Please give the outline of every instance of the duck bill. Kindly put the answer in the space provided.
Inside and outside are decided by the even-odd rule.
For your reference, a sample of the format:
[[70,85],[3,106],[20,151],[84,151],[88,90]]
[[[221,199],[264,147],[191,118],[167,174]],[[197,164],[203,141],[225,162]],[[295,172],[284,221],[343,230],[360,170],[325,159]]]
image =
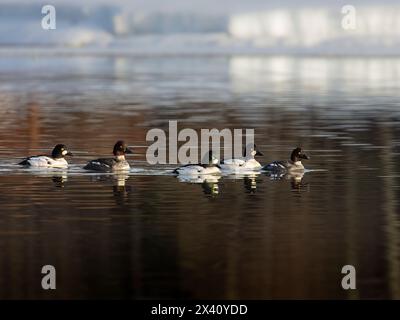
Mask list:
[[298,156],[302,159],[308,160],[311,158],[309,157],[305,154],[302,154]]
[[265,155],[261,152],[257,150],[256,152],[256,156],[262,156]]
[[71,156],[72,158],[73,154],[71,152],[67,152],[66,155],[67,156]]
[[126,155],[127,154],[133,154],[133,151],[131,149],[127,148],[125,150]]

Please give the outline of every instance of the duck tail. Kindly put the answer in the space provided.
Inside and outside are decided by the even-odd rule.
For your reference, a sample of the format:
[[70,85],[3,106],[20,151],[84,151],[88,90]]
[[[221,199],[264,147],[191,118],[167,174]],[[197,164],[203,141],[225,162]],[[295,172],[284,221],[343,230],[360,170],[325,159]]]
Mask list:
[[24,159],[24,160],[18,163],[18,165],[23,165],[24,166],[29,165],[28,159]]

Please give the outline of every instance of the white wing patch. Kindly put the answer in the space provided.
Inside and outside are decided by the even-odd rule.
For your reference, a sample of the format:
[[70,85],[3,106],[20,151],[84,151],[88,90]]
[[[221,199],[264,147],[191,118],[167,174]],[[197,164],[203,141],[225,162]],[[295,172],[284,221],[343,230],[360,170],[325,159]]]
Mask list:
[[92,161],[91,164],[95,166],[104,166],[110,168],[110,165],[109,165],[105,163],[101,163],[98,161]]
[[242,166],[244,165],[246,161],[242,159],[227,159],[226,161],[225,159],[221,165],[234,166]]
[[66,160],[62,158],[60,159],[53,159],[49,157],[45,156],[39,156],[37,157],[32,157],[28,159],[27,160],[30,166],[35,167],[47,167],[60,168],[64,168],[68,167],[68,164]]
[[257,161],[254,159],[228,159],[223,161],[224,162],[220,164],[221,168],[225,171],[241,172],[244,170],[252,170],[259,169],[261,168],[261,164]]
[[277,162],[273,162],[269,164],[266,167],[267,170],[286,170],[286,167],[281,163]]

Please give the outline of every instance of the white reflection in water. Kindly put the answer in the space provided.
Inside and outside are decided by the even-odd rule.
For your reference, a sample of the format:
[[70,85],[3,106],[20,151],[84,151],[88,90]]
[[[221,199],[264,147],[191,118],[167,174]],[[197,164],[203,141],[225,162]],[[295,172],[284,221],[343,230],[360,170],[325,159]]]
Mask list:
[[201,184],[202,186],[203,192],[206,194],[212,195],[214,196],[219,194],[219,188],[218,183],[222,176],[214,175],[178,175],[177,177],[180,182],[184,183]]
[[[395,58],[384,58],[380,59],[368,58],[363,59],[345,58],[330,59],[320,58],[262,57],[253,57],[235,56],[230,59],[229,69],[231,89],[238,94],[263,92],[292,94],[293,90],[301,92],[305,95],[321,96],[321,93],[334,94],[338,91],[342,91],[352,95],[365,91],[365,86],[372,89],[365,93],[369,94],[387,88],[388,90],[392,89],[391,93],[398,95],[398,90],[393,89],[394,84],[400,82],[400,60]],[[297,83],[292,83],[295,78]]]

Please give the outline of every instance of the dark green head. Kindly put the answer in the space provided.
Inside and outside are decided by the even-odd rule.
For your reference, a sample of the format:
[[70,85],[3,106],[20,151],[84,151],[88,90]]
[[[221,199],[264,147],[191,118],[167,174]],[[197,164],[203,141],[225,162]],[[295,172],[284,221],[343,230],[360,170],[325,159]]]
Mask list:
[[243,155],[245,157],[246,157],[253,156],[251,157],[258,156],[263,156],[263,153],[259,151],[259,150],[256,145],[256,144],[252,145],[248,145],[244,148]]
[[67,150],[66,146],[62,144],[57,144],[54,148],[52,152],[52,158],[56,159],[63,158],[66,156],[73,156],[73,154]]
[[308,161],[309,157],[304,153],[303,153],[301,148],[299,146],[292,151],[290,159],[294,162],[301,161],[303,159],[307,159]]

